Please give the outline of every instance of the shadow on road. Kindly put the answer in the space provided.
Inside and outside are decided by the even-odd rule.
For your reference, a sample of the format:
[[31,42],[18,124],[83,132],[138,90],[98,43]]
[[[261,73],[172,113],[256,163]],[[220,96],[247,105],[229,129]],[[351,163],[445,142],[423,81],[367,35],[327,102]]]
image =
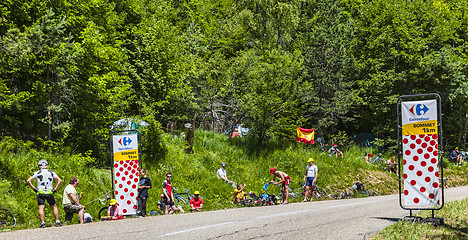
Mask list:
[[394,222],[398,222],[403,219],[401,218],[396,218],[380,217],[374,217],[374,219],[378,219],[390,221]]

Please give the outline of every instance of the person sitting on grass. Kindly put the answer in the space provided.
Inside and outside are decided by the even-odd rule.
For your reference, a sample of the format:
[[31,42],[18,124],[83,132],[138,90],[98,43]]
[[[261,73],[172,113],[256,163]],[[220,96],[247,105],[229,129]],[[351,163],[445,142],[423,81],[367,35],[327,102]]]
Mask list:
[[458,147],[457,147],[450,153],[449,158],[449,160],[452,161],[456,161],[456,164],[459,166],[463,165],[462,164],[463,157],[462,156],[460,152]]
[[370,163],[370,161],[373,156],[373,155],[374,154],[370,153],[368,154],[364,157],[364,161],[367,163]]
[[110,206],[108,210],[107,215],[107,216],[103,218],[106,220],[114,220],[123,219],[122,212],[122,211],[118,205],[115,199],[111,199],[110,202]]
[[395,156],[391,156],[393,157],[391,159],[387,161],[388,170],[391,174],[392,172],[397,173],[397,167],[396,167],[397,165],[395,161]]
[[190,200],[191,212],[202,211],[204,202],[202,201],[204,200],[199,197],[199,191],[195,191],[194,194],[194,198],[193,198]]
[[238,203],[242,200],[244,200],[247,193],[243,193],[245,192],[243,191],[246,186],[246,184],[242,185],[243,184],[238,184],[236,189],[234,189],[233,198],[233,203]]
[[330,152],[330,156],[335,155],[337,158],[340,155],[343,159],[344,155],[343,157],[343,152],[342,152],[337,148],[337,144],[335,143],[329,151]]
[[166,206],[164,193],[159,196],[161,197],[160,201],[158,201],[157,205],[161,212],[161,215],[168,214],[177,213],[175,212],[186,213],[180,205],[174,208],[174,211],[172,208],[168,210],[167,214],[166,211]]

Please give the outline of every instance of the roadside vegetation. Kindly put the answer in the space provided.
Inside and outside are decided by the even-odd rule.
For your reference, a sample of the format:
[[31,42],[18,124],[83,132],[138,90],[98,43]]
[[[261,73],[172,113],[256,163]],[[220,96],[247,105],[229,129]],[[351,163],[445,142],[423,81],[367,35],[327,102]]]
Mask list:
[[[468,199],[463,200],[450,202],[445,204],[445,205],[441,210],[436,212],[436,217],[444,218],[444,224],[437,226],[425,223],[412,223],[405,221],[401,221],[388,227],[384,230],[372,238],[371,239],[376,240],[385,239],[389,240],[398,239],[412,240],[427,239],[468,239]],[[430,211],[422,211],[417,215],[424,218],[432,216]]]
[[[340,146],[344,153],[344,159],[329,156],[327,152],[322,152],[317,145],[306,145],[302,143],[292,142],[279,144],[272,140],[267,144],[260,145],[250,142],[249,138],[228,139],[225,135],[203,130],[196,130],[194,142],[194,154],[188,154],[184,152],[185,137],[177,133],[161,135],[161,139],[166,142],[165,148],[167,152],[164,158],[150,158],[144,153],[142,164],[146,168],[153,185],[147,205],[148,211],[157,210],[157,202],[162,191],[162,182],[167,172],[172,172],[174,186],[181,190],[190,189],[192,193],[197,190],[205,200],[205,211],[239,207],[232,204],[232,187],[217,178],[216,171],[224,161],[227,165],[228,178],[239,183],[247,183],[246,191],[262,192],[263,185],[272,179],[268,169],[274,167],[291,175],[291,187],[296,188],[303,177],[308,158],[313,157],[319,170],[318,185],[323,188],[330,194],[344,192],[356,182],[361,182],[368,188],[382,194],[398,194],[397,176],[365,162],[361,158],[365,152],[382,153],[386,160],[393,155],[393,151],[380,151],[376,148],[362,148],[352,144]],[[48,160],[50,169],[56,172],[64,182],[55,196],[63,220],[64,214],[61,205],[63,190],[72,176],[76,176],[81,180],[77,191],[85,193],[81,203],[86,205],[87,210],[95,219],[99,209],[104,206],[97,200],[112,189],[110,165],[100,167],[95,164],[96,160],[85,154],[61,154],[59,150],[52,148],[48,151],[38,151],[27,143],[6,138],[0,145],[0,204],[10,209],[16,215],[19,224],[15,229],[38,227],[37,206],[35,194],[27,185],[26,180],[37,168],[38,159],[44,158]],[[464,175],[465,167],[457,167],[447,162],[444,173],[449,177],[449,186],[468,184]],[[51,210],[46,208],[46,220],[51,226],[53,217]],[[280,189],[270,185],[268,191],[278,193]],[[189,206],[183,206],[186,211]]]

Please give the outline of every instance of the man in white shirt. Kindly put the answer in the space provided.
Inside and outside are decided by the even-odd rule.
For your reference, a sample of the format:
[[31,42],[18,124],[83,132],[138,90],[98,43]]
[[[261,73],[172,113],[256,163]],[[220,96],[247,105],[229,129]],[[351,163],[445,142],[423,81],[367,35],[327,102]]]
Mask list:
[[308,199],[307,198],[309,192],[309,189],[312,188],[311,195],[311,202],[313,199],[314,189],[318,174],[318,169],[316,165],[314,165],[314,160],[313,158],[309,158],[308,163],[309,161],[309,165],[307,165],[303,181],[306,183],[304,198],[303,202],[304,202]]
[[65,220],[67,222],[71,222],[75,213],[77,213],[79,218],[80,224],[84,224],[84,216],[85,208],[79,203],[79,199],[81,199],[83,193],[77,194],[76,188],[79,183],[79,181],[77,177],[72,177],[70,180],[69,185],[67,185],[64,191],[63,196],[63,202],[64,212],[66,213]]
[[221,168],[217,170],[217,174],[218,178],[222,180],[231,185],[234,185],[235,188],[235,183],[232,181],[228,180],[226,173],[225,167],[226,165],[227,164],[223,163],[221,164]]

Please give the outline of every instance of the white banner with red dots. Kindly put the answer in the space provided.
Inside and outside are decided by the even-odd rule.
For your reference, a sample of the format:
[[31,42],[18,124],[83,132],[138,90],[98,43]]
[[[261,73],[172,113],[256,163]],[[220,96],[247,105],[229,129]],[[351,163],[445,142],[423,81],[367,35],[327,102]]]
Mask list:
[[402,102],[401,108],[402,110],[402,135],[403,155],[404,203],[405,207],[427,209],[440,207],[439,174],[439,169],[438,132],[437,121],[438,113],[436,100],[419,101]]
[[113,135],[113,140],[114,172],[114,182],[115,198],[124,215],[131,215],[136,214],[137,202],[137,193],[139,172],[138,136],[137,134],[129,134],[125,135]]

